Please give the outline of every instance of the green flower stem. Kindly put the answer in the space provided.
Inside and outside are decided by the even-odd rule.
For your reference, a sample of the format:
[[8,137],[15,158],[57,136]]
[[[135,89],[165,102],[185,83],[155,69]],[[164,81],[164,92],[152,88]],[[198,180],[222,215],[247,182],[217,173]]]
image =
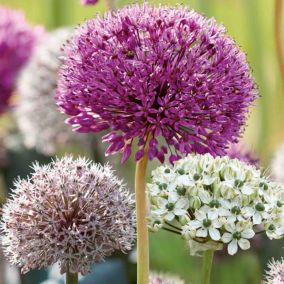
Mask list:
[[204,252],[203,258],[203,262],[201,284],[210,284],[210,280],[212,264],[213,262],[214,250],[208,250]]
[[146,173],[148,161],[148,140],[145,147],[145,152],[143,157],[138,161],[136,165],[135,180],[135,188],[136,206],[137,228],[137,284],[149,284],[149,242],[147,222],[146,218],[147,216],[147,205],[146,182]]
[[69,270],[66,274],[66,284],[78,284],[78,273],[70,273]]

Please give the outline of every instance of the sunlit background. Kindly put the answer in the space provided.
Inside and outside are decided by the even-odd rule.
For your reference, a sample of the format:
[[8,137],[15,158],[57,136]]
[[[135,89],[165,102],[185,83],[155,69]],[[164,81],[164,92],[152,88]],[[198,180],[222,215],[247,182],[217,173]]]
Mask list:
[[[256,152],[260,159],[263,167],[269,167],[271,159],[275,150],[284,140],[284,95],[277,55],[274,34],[274,0],[189,0],[181,2],[167,0],[169,1],[149,1],[151,2],[174,5],[179,4],[187,5],[199,12],[209,17],[214,17],[227,28],[228,32],[247,54],[255,78],[261,95],[256,104],[251,110],[250,116],[244,135],[244,140],[248,148]],[[80,4],[79,0],[0,0],[0,4],[16,9],[23,10],[30,23],[43,25],[46,29],[51,30],[61,26],[75,26],[84,22],[87,18],[95,17],[97,13],[103,13],[106,9],[105,2],[101,0],[97,5],[85,7]],[[271,256],[278,257],[282,255],[283,241],[268,242],[265,238],[260,237],[253,250],[239,253],[235,258],[220,254],[216,258],[216,263],[213,273],[213,283],[219,284],[232,283],[236,284],[259,283],[267,261]],[[177,237],[168,233],[151,234],[151,269],[158,271],[166,271],[179,275],[189,283],[197,283],[199,277],[200,259],[190,257],[185,244]],[[34,160],[35,154],[38,159],[44,160],[49,158],[38,157],[36,153],[24,153],[12,153],[10,169],[6,175],[6,181],[10,187],[12,178],[18,174],[24,175],[27,168],[26,163]],[[47,275],[42,272],[24,277],[27,284],[39,284]],[[1,132],[5,132],[13,126],[8,114],[1,118]],[[134,165],[128,162],[125,172],[129,178],[129,185],[133,186],[133,179]],[[135,266],[130,264],[127,271],[135,284]],[[119,0],[118,5],[122,6],[135,1]],[[86,153],[80,149],[74,149],[75,152],[81,152]],[[103,284],[105,282],[89,282]]]

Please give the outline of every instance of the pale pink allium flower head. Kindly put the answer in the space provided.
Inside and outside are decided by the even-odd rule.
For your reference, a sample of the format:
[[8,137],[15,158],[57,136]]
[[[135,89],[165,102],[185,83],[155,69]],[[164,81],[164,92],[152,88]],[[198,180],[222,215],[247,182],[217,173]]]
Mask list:
[[73,273],[79,272],[85,275],[90,269],[92,264],[102,261],[116,250],[127,251],[131,249],[134,239],[133,199],[120,180],[115,177],[109,166],[101,166],[90,162],[82,158],[74,160],[70,155],[61,159],[57,159],[48,165],[44,166],[34,165],[33,172],[29,178],[16,181],[12,197],[3,208],[3,219],[1,225],[2,242],[5,254],[11,263],[21,267],[21,271],[25,273],[32,269],[46,267],[59,261],[62,273],[69,271]]
[[149,284],[185,284],[185,282],[178,277],[170,275],[165,274],[151,273],[149,279]]
[[265,279],[264,284],[283,284],[284,282],[284,258],[280,258],[282,259],[280,260],[275,261],[273,258],[268,264],[269,271],[266,271],[266,275]]
[[105,154],[123,153],[122,162],[129,158],[133,145],[137,143],[136,160],[140,160],[144,153],[146,141],[150,139],[148,156],[150,160],[157,157],[162,163],[167,155],[171,163],[182,156],[194,152],[201,154],[210,153],[214,156],[225,154],[226,146],[237,141],[241,134],[246,120],[248,108],[257,97],[257,92],[245,54],[241,51],[232,38],[227,35],[225,28],[213,19],[207,19],[201,15],[182,6],[174,7],[162,6],[156,7],[146,3],[124,7],[116,12],[108,12],[104,16],[89,20],[81,27],[65,49],[65,60],[60,72],[57,97],[61,111],[71,116],[67,122],[79,132],[99,132],[106,129],[109,133],[102,139],[110,144]]

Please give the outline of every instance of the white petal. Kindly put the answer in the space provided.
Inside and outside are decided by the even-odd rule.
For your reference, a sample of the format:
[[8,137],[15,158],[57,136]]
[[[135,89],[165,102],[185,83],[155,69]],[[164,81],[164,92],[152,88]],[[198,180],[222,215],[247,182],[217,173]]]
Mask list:
[[254,192],[253,188],[247,185],[246,185],[244,186],[243,186],[241,190],[243,194],[249,195],[253,193]]
[[210,184],[214,183],[215,179],[215,177],[208,176],[204,176],[203,179],[203,184],[208,185],[212,185]]
[[212,220],[213,227],[218,228],[219,228],[223,225],[222,224],[219,219],[216,219]]
[[205,213],[201,210],[199,210],[195,212],[195,216],[197,220],[202,221],[205,219],[207,219],[207,217]]
[[164,198],[158,198],[157,203],[158,207],[165,207],[168,202],[168,200]]
[[188,199],[184,198],[180,198],[177,202],[175,206],[177,207],[175,208],[179,208],[186,209],[189,207],[189,203]]
[[187,211],[183,209],[177,208],[175,209],[174,210],[174,214],[178,216],[180,216],[185,215]]
[[197,220],[192,220],[194,221],[190,221],[189,224],[193,229],[196,229],[201,227],[202,225],[202,223],[201,222]]
[[178,200],[180,196],[176,193],[178,192],[172,191],[174,192],[169,192],[168,199],[169,202],[174,203]]
[[153,212],[153,213],[157,215],[162,215],[166,213],[168,211],[164,208],[160,208],[156,210]]
[[220,235],[219,229],[218,231],[216,228],[210,228],[209,230],[209,234],[212,239],[213,240],[217,241],[218,239],[219,241],[221,236]]
[[237,241],[235,240],[233,240],[229,243],[228,248],[228,253],[231,255],[237,254],[235,253],[239,250],[238,249]]
[[179,185],[190,186],[195,184],[190,180],[188,175],[180,175],[182,176],[178,176],[177,181],[177,182]]
[[256,212],[253,216],[253,224],[261,224],[262,218],[260,214]]
[[208,204],[212,199],[210,195],[207,191],[203,190],[199,193],[199,197],[203,203]]
[[240,239],[238,242],[239,245],[241,249],[246,250],[250,248],[250,242],[246,239]]
[[225,227],[228,232],[233,233],[235,231],[236,227],[234,223],[229,223],[225,224]]
[[246,217],[250,217],[254,215],[255,211],[252,207],[247,207],[243,208],[243,213]]
[[254,237],[255,233],[252,229],[245,229],[245,230],[241,232],[241,237],[244,238],[249,239]]
[[197,230],[196,235],[198,237],[207,237],[208,235],[208,231],[205,229],[203,228],[201,228]]
[[217,210],[212,208],[212,209],[208,211],[208,217],[210,220],[214,220],[214,219],[218,218],[218,211]]
[[223,238],[221,238],[224,243],[229,243],[232,239],[232,234],[228,233],[224,233],[222,237]]
[[166,220],[168,221],[172,221],[175,217],[175,216],[172,212],[168,212],[165,217]]

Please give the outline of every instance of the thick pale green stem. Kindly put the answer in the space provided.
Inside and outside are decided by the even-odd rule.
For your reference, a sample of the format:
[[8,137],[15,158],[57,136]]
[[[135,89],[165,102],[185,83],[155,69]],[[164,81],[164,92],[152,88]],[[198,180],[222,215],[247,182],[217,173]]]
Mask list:
[[66,275],[66,284],[78,284],[78,275],[77,273],[73,273],[67,272]]
[[144,155],[136,164],[135,183],[136,206],[137,226],[137,284],[149,284],[149,244],[147,222],[146,218],[147,214],[147,206],[146,183],[146,172],[148,160],[148,142],[147,144]]
[[204,252],[203,258],[203,262],[201,284],[210,284],[210,280],[212,264],[213,262],[214,250],[208,250]]

